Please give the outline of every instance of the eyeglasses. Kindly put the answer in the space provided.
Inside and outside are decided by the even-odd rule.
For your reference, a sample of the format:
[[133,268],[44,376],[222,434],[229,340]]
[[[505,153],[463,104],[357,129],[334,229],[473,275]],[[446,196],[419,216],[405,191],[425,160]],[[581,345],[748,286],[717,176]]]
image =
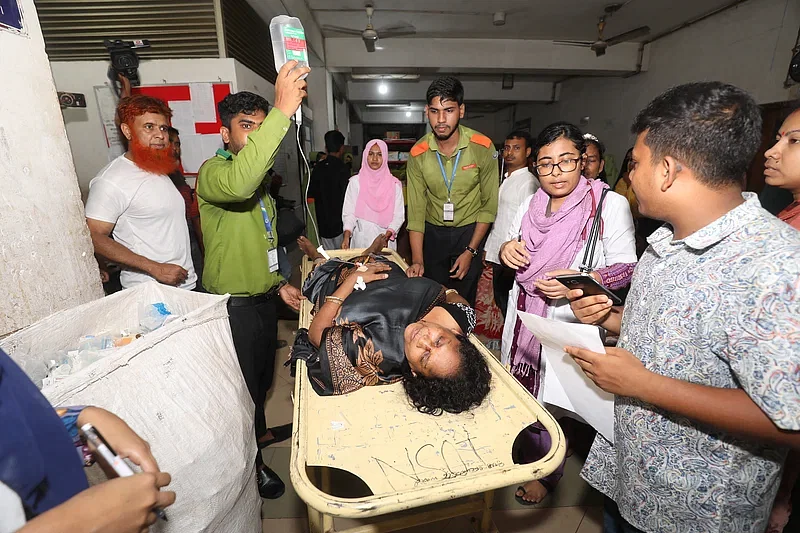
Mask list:
[[572,172],[577,168],[580,158],[575,158],[571,159],[567,159],[563,160],[558,163],[545,163],[537,165],[535,167],[539,176],[546,176],[551,175],[555,167],[558,167],[562,173]]

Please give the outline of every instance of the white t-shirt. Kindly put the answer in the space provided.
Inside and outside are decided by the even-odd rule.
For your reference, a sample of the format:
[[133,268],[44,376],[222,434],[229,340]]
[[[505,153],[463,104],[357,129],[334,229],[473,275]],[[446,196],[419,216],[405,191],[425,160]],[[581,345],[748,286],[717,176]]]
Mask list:
[[484,247],[486,254],[486,260],[497,264],[501,263],[499,257],[499,249],[506,239],[509,228],[520,206],[526,199],[537,191],[540,185],[538,180],[526,167],[522,167],[507,175],[505,180],[501,184],[499,190],[497,215],[492,229]]
[[[87,218],[114,224],[113,236],[116,241],[135,253],[158,263],[177,264],[188,271],[188,276],[180,288],[194,289],[197,278],[191,257],[185,201],[168,176],[145,172],[123,155],[110,162],[91,182],[85,212]],[[154,279],[146,273],[127,269],[123,266],[120,280],[124,289]]]
[[16,492],[0,481],[0,533],[12,533],[23,527],[26,522],[25,514],[21,499]]

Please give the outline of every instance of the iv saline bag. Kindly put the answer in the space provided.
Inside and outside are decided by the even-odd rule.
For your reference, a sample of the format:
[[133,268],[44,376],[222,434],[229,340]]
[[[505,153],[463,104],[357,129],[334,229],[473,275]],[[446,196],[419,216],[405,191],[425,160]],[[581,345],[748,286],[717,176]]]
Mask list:
[[[304,29],[299,19],[285,15],[280,15],[273,18],[270,23],[270,31],[276,71],[279,71],[286,62],[294,60],[298,61],[298,67],[309,67],[308,56]],[[295,114],[295,120],[297,125],[301,124],[302,118],[302,105]]]

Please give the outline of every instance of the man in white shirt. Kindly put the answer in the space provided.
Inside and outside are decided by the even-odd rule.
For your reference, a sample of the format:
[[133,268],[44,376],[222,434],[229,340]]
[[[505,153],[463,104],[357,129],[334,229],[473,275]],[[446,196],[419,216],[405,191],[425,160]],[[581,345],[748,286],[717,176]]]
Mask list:
[[120,99],[117,111],[121,130],[128,142],[128,151],[111,162],[92,180],[85,210],[86,217],[96,254],[122,266],[120,281],[124,289],[154,279],[162,283],[190,290],[195,287],[197,277],[192,264],[188,227],[186,223],[184,199],[167,176],[179,166],[169,143],[168,129],[172,112],[162,100],[143,95],[134,95]]
[[515,271],[501,264],[499,257],[500,246],[504,243],[512,221],[522,203],[539,189],[539,180],[529,171],[528,162],[532,148],[532,140],[527,132],[519,130],[510,133],[505,140],[503,151],[504,161],[506,168],[499,191],[498,210],[495,222],[485,246],[485,260],[493,265],[493,289],[495,302],[505,317],[510,290],[514,282]]

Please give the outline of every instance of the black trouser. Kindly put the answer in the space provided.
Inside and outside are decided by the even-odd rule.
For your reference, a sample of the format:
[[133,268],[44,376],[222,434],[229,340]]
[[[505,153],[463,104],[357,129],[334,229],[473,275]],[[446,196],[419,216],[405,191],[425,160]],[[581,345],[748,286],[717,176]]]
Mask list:
[[491,263],[493,271],[493,293],[495,303],[505,318],[509,296],[509,293],[513,287],[516,271],[504,265],[500,265],[495,263]]
[[[255,433],[257,439],[264,436],[267,430],[265,411],[266,396],[273,382],[275,359],[277,344],[277,315],[275,295],[271,298],[262,295],[248,298],[231,297],[228,304],[229,319],[235,348],[241,369],[251,397],[255,404]],[[261,454],[257,452],[256,462],[259,467],[263,464]]]
[[478,247],[478,256],[472,259],[467,275],[461,280],[451,278],[450,270],[454,262],[465,250],[470,243],[475,227],[475,223],[460,227],[448,227],[438,226],[426,223],[423,245],[424,263],[424,275],[429,278],[449,288],[453,288],[474,307],[478,283],[482,269],[481,252],[485,242],[486,236]]

